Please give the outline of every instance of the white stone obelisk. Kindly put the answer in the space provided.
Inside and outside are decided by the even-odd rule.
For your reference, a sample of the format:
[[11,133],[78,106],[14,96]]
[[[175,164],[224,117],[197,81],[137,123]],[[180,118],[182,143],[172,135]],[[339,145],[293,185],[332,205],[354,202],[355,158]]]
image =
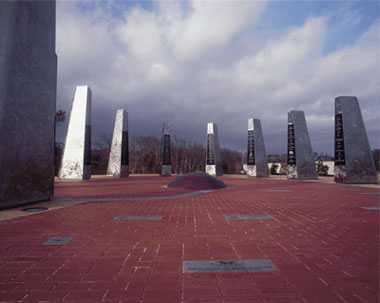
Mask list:
[[123,109],[118,109],[116,115],[114,129],[107,171],[107,176],[122,177],[129,177],[129,157],[128,130],[128,113]]
[[53,198],[54,186],[54,131],[55,127],[54,118],[56,110],[57,57],[55,51],[56,13],[56,1],[0,1],[0,208],[47,200]]
[[83,86],[77,86],[74,94],[67,133],[61,166],[59,172],[58,177],[64,179],[89,179],[91,175],[91,89],[85,85]]
[[162,130],[161,151],[162,164],[161,169],[161,176],[171,176],[172,171],[171,158],[171,147],[170,142],[171,144],[170,131],[170,125],[166,122],[164,122],[163,125]]
[[205,169],[207,174],[214,176],[220,176],[223,174],[221,164],[221,156],[219,140],[217,125],[214,123],[208,123],[207,128],[207,132],[206,155],[206,167]]
[[334,176],[335,182],[342,183],[358,184],[365,183],[378,183],[378,179],[376,170],[361,112],[357,97],[351,96],[342,96],[335,98],[335,161]]
[[248,118],[248,140],[247,163],[247,177],[269,177],[269,173],[268,164],[263,135],[260,120],[258,119]]
[[300,180],[313,179],[317,179],[318,175],[316,169],[315,159],[312,148],[307,127],[305,116],[303,111],[293,110],[288,113],[288,156],[287,175],[288,179],[296,179]]

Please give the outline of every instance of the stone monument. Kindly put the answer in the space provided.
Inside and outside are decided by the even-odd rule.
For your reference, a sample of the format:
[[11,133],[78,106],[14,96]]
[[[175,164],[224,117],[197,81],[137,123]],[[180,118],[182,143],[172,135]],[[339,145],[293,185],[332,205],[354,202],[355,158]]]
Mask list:
[[258,119],[248,118],[248,140],[247,163],[247,177],[269,177],[269,171],[267,157],[265,148],[264,141],[260,120]]
[[170,131],[170,125],[166,122],[164,122],[163,125],[162,130],[161,151],[162,166],[161,167],[161,176],[171,176],[172,171],[171,158],[171,147],[170,142],[171,144]]
[[293,110],[288,113],[288,149],[287,172],[288,179],[297,179],[299,180],[314,179],[318,178],[315,161],[309,136],[304,113],[304,111]]
[[375,167],[373,157],[370,148],[357,97],[345,96],[335,98],[335,169],[334,167],[335,182],[342,183],[378,183],[377,173]]
[[218,132],[216,123],[208,123],[207,130],[206,156],[206,167],[205,169],[207,174],[214,176],[222,176],[221,157]]
[[54,180],[54,140],[56,101],[57,64],[57,57],[55,51],[55,32],[56,6],[55,1],[0,1],[0,208],[46,200],[53,198]]
[[107,176],[122,177],[129,177],[129,155],[128,132],[128,113],[123,109],[118,109],[116,115],[114,129],[107,171]]
[[89,179],[91,175],[91,91],[89,87],[85,85],[86,86],[77,86],[74,94],[67,133],[61,166],[59,172],[58,177],[64,179]]

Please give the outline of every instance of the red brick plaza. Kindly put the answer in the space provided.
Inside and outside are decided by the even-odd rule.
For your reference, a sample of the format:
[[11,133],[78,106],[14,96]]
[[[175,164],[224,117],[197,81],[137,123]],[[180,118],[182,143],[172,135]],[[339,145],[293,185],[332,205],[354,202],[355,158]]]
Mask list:
[[[374,188],[272,179],[219,178],[229,186],[224,189],[185,195],[194,191],[165,187],[174,178],[148,177],[131,177],[124,179],[95,179],[88,181],[55,183],[56,200],[69,206],[6,220],[0,222],[0,302],[162,302],[166,303],[175,302],[313,302],[317,303],[338,302],[379,302],[379,190]],[[243,272],[184,272],[184,261],[210,261],[269,259],[275,270]],[[152,220],[121,220],[125,216],[148,217]],[[56,244],[57,238],[64,238],[66,244]],[[237,216],[260,216],[247,218]],[[72,201],[81,202],[74,205]]]

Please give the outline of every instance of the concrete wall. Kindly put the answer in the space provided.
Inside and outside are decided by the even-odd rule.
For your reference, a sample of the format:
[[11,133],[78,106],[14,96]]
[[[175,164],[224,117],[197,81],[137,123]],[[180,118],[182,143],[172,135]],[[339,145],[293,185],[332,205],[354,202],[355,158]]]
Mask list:
[[57,58],[55,51],[55,1],[0,1],[0,207],[5,207],[51,199],[53,195],[54,177],[54,138],[56,102]]

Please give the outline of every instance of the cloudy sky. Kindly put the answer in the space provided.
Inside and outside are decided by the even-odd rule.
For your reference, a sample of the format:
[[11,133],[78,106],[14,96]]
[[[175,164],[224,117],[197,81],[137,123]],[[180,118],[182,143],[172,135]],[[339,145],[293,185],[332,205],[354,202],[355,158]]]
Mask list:
[[[285,153],[287,141],[287,111],[304,110],[314,151],[333,154],[334,97],[345,95],[358,97],[372,150],[379,147],[380,119],[379,104],[380,94],[379,1],[226,1],[57,1],[57,27],[58,83],[57,108],[69,113],[75,85],[89,85],[92,91],[92,113],[93,142],[97,143],[103,134],[111,136],[116,110],[122,108],[128,111],[130,135],[160,135],[163,120],[171,123],[173,135],[204,144],[206,139],[206,126],[209,121],[217,123],[222,147],[245,151],[247,142],[247,119],[253,117],[261,120],[267,153]],[[57,139],[64,140],[66,125],[60,125]]]

